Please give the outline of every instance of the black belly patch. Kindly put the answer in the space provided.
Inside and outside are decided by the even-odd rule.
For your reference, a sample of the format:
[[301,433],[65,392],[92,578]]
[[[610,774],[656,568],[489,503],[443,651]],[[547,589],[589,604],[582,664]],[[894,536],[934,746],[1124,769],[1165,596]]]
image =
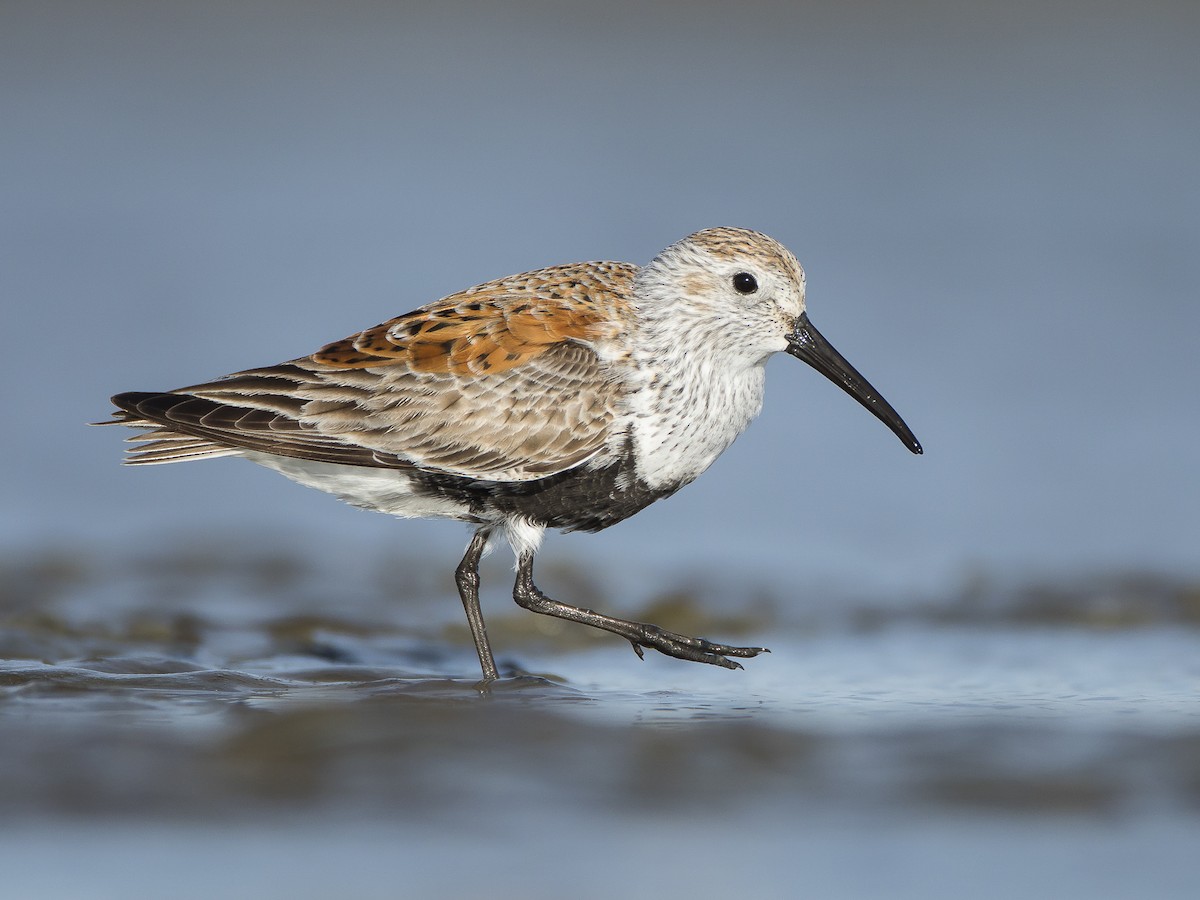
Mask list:
[[652,489],[641,484],[632,473],[632,459],[627,455],[620,460],[602,468],[593,469],[586,466],[536,480],[508,483],[474,480],[446,474],[419,471],[410,474],[421,493],[448,498],[467,505],[474,521],[483,522],[502,516],[520,516],[545,527],[571,531],[595,532],[615,524],[633,515],[657,500],[671,495],[683,485]]

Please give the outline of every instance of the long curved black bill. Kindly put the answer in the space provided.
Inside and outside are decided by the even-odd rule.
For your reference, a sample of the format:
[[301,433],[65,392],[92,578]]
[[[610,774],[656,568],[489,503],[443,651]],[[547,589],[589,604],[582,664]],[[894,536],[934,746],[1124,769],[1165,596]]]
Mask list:
[[887,426],[915,455],[923,452],[921,445],[899,415],[891,406],[849,362],[818,332],[808,319],[807,313],[802,313],[797,321],[795,332],[788,336],[789,344],[787,352],[811,366],[839,386]]

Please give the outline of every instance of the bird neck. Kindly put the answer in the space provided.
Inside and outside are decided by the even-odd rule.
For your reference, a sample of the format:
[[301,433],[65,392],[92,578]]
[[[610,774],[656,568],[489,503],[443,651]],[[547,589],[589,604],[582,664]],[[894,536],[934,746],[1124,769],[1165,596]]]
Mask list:
[[637,476],[642,483],[653,489],[673,489],[693,481],[725,451],[762,409],[765,360],[749,360],[723,351],[716,328],[702,320],[692,321],[684,316],[674,318],[668,325],[652,319],[642,323],[642,335],[633,342],[638,384],[631,396],[630,434],[633,440]]

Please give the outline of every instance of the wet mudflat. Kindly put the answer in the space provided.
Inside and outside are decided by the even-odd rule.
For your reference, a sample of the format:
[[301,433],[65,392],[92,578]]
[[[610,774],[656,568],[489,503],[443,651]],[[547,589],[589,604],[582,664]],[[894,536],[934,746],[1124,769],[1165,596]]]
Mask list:
[[176,553],[101,562],[63,554],[7,562],[0,639],[0,790],[4,810],[0,851],[6,896],[454,897],[483,890],[500,897],[701,895],[748,890],[755,896],[1013,896],[1030,891],[1065,896],[1192,897],[1200,875],[1200,595],[1193,586],[1148,578],[1098,579],[1050,588],[960,591],[937,600],[789,602],[785,588],[765,586],[734,599],[694,586],[650,597],[636,606],[583,590],[605,579],[566,569],[546,576],[561,594],[710,636],[763,642],[774,651],[735,673],[649,656],[643,663],[616,640],[505,608],[500,595],[484,600],[505,679],[481,688],[455,597],[437,584],[411,586],[400,601],[388,580],[365,573],[357,582],[299,557],[194,548]]

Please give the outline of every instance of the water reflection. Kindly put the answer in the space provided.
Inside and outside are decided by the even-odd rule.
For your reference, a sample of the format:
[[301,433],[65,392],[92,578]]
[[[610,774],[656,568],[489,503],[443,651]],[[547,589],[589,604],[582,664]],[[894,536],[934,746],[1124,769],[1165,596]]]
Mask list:
[[[394,806],[444,811],[514,795],[552,805],[567,797],[600,810],[666,806],[681,813],[716,802],[724,808],[822,807],[832,811],[951,809],[1029,814],[1107,815],[1149,806],[1189,813],[1200,805],[1200,631],[1187,626],[1190,589],[1127,579],[1107,584],[1102,596],[1123,595],[1128,608],[1158,611],[1154,627],[1141,627],[1144,617],[1061,615],[1071,603],[1085,610],[1098,590],[1094,581],[1053,592],[1051,618],[1029,616],[1031,588],[983,603],[967,598],[882,612],[851,606],[832,619],[792,621],[754,604],[740,621],[736,612],[710,613],[702,596],[653,603],[657,617],[707,633],[748,632],[776,651],[735,674],[652,657],[641,663],[618,642],[595,638],[584,628],[546,635],[529,614],[496,615],[506,678],[486,688],[477,683],[467,638],[452,622],[458,611],[448,599],[431,627],[419,599],[398,608],[387,589],[353,609],[310,602],[297,615],[285,610],[305,589],[292,578],[262,579],[261,571],[291,571],[292,563],[274,557],[257,565],[236,557],[196,567],[108,560],[100,567],[10,561],[8,582],[39,603],[12,603],[4,612],[0,713],[7,739],[0,748],[0,784],[12,808],[104,815],[132,812],[203,818],[296,804],[378,817]],[[190,589],[159,604],[149,588],[187,577]]]
[[[287,864],[262,828],[336,859],[345,872],[374,872],[361,897],[395,877],[387,860],[402,859],[409,885],[432,897],[458,863],[453,848],[499,862],[498,846],[524,860],[516,833],[538,834],[563,857],[538,869],[538,884],[568,891],[570,847],[599,844],[626,855],[672,847],[713,885],[729,874],[713,860],[757,859],[757,876],[789,896],[798,852],[823,897],[845,876],[821,868],[853,847],[907,840],[915,860],[953,842],[1005,869],[1005,854],[1037,854],[1029,836],[1050,822],[1060,848],[1079,840],[1078,858],[1096,853],[1098,825],[1154,833],[1139,857],[1181,876],[1200,820],[1200,632],[1191,616],[1194,588],[1152,579],[1086,580],[1054,589],[979,590],[897,606],[848,601],[798,612],[768,587],[747,586],[746,596],[674,588],[633,613],[704,633],[746,635],[774,649],[739,673],[649,656],[641,662],[623,644],[580,628],[543,630],[535,616],[488,602],[505,678],[485,689],[475,680],[476,661],[449,587],[398,592],[390,580],[345,581],[345,569],[251,551],[198,554],[194,548],[176,555],[95,558],[65,553],[6,560],[0,634],[0,792],[11,829],[5,843],[29,860],[74,828],[90,868],[103,871],[120,852],[104,839],[123,832],[141,849],[156,843],[145,822],[169,823],[183,843],[160,847],[161,860],[177,858],[180,845],[229,856],[227,828],[249,828],[262,855],[247,870]],[[670,895],[679,885],[649,862],[641,889]],[[218,868],[194,877],[196,896],[229,893]],[[328,875],[313,873],[290,890],[263,887],[262,896],[297,896]],[[581,569],[554,575],[566,582],[605,583]],[[590,896],[610,896],[618,888],[598,872]],[[27,883],[43,896],[53,867],[43,867]],[[472,892],[493,887],[482,874],[467,876]],[[1138,610],[1138,615],[1093,615],[1096,609]],[[1045,593],[1052,615],[1030,613]]]

